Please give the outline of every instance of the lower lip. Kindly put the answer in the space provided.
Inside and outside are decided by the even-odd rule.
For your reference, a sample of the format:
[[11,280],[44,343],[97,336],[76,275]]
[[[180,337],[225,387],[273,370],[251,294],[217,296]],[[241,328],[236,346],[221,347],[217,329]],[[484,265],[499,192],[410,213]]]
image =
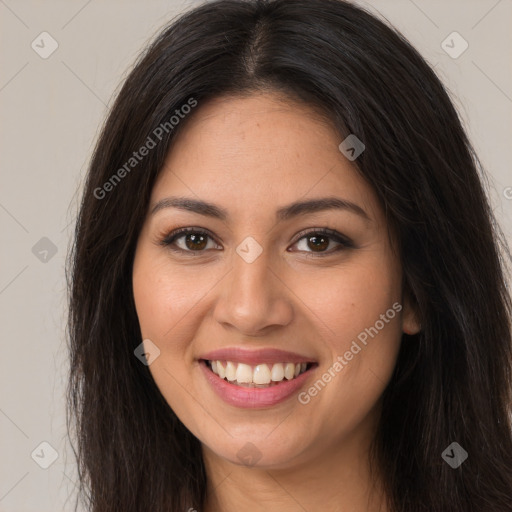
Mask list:
[[201,360],[200,365],[207,380],[211,385],[216,393],[228,404],[241,408],[261,408],[275,405],[284,401],[301,388],[310,376],[316,365],[311,368],[297,377],[289,381],[283,381],[279,384],[266,388],[252,388],[237,386],[226,381],[210,370],[205,361]]

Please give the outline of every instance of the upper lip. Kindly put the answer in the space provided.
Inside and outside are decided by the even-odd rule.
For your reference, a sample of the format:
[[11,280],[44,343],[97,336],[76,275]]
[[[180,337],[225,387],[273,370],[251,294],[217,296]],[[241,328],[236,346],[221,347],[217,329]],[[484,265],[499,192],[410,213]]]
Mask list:
[[283,363],[287,362],[294,363],[311,363],[316,361],[312,358],[297,353],[271,348],[267,348],[251,350],[244,348],[233,347],[235,348],[224,348],[211,351],[202,355],[199,359],[214,361],[228,361],[244,363],[250,365],[269,363]]

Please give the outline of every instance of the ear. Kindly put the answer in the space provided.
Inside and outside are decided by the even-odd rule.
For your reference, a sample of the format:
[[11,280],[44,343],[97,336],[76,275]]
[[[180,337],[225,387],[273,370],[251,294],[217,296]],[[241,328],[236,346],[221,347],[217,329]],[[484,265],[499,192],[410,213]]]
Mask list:
[[402,329],[404,333],[410,335],[414,335],[421,331],[421,324],[419,312],[417,302],[408,289],[405,289],[403,296]]

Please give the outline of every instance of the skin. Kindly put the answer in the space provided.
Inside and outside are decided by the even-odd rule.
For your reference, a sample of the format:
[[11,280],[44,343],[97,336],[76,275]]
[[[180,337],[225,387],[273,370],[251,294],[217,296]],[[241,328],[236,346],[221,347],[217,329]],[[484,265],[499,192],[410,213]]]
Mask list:
[[[403,294],[401,265],[389,239],[384,214],[371,187],[356,172],[353,164],[338,149],[341,139],[332,126],[307,107],[267,92],[245,97],[220,97],[199,105],[183,123],[153,189],[148,214],[139,237],[133,268],[133,291],[143,339],[150,339],[161,352],[148,368],[167,403],[201,443],[208,479],[206,512],[319,510],[360,512],[386,510],[379,474],[371,481],[368,464],[368,448],[376,432],[381,396],[392,374],[404,330],[418,333],[419,321]],[[261,409],[242,409],[226,404],[212,390],[196,360],[210,350],[223,347],[278,348],[308,356],[319,364],[301,391],[306,390],[348,350],[359,333],[372,326],[395,303],[404,306],[307,405],[299,402],[296,395],[279,404]],[[275,210],[293,201],[335,196],[356,203],[367,213],[369,220],[347,210],[327,210],[276,222]],[[229,211],[226,221],[171,207],[150,214],[155,203],[170,196],[182,196],[209,201]],[[183,235],[173,243],[189,253],[174,252],[158,243],[173,230],[182,227],[202,228],[212,234],[205,247],[192,253],[193,244]],[[296,234],[328,227],[351,239],[356,247],[334,250],[341,245],[330,236],[328,247],[318,249],[311,237]],[[247,263],[235,250],[248,235],[256,239],[263,251],[253,263]],[[245,465],[236,454],[250,441],[260,458],[253,466]]]

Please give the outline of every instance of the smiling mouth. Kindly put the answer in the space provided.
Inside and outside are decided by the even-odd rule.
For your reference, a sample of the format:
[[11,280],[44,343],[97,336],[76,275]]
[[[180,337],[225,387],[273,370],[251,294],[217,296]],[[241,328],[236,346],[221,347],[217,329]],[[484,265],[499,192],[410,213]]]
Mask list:
[[292,363],[288,362],[251,365],[229,361],[212,360],[201,360],[207,367],[211,371],[220,378],[229,383],[236,386],[248,388],[266,388],[275,386],[295,379],[319,364],[315,363]]

